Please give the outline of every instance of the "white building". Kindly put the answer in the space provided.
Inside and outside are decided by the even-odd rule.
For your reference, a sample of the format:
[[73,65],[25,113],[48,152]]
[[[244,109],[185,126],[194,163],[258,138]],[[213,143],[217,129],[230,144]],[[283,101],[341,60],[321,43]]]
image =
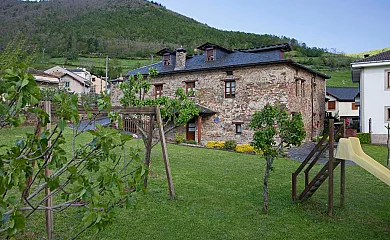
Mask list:
[[334,117],[338,117],[341,119],[348,119],[350,123],[353,121],[358,121],[359,113],[359,107],[355,103],[355,98],[360,90],[355,87],[326,87],[326,112],[331,114]]
[[385,127],[390,121],[390,51],[386,51],[360,60],[351,64],[352,72],[352,80],[359,83],[360,91],[360,97],[356,99],[356,103],[360,105],[360,126],[361,132],[371,133],[371,139],[372,143],[385,144],[387,139],[387,130]]
[[90,80],[83,77],[73,72],[59,66],[55,66],[55,67],[49,69],[45,71],[45,73],[50,74],[56,76],[60,78],[59,87],[67,88],[68,89],[72,92],[77,93],[89,93],[90,91],[90,85],[91,87],[92,83]]

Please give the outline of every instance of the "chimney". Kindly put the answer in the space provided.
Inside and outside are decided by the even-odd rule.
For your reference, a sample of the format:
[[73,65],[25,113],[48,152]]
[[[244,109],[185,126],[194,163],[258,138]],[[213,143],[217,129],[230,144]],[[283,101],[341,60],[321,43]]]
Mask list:
[[185,68],[186,60],[186,50],[183,48],[181,47],[176,49],[176,55],[175,66],[174,70],[181,70]]
[[364,58],[366,58],[370,56],[370,54],[364,54]]

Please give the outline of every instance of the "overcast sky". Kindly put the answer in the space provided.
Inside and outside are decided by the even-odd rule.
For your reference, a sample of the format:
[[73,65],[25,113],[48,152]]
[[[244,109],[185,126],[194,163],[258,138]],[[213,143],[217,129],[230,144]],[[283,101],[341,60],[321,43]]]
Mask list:
[[174,11],[216,28],[226,30],[232,30],[262,34],[266,33],[281,36],[291,37],[304,42],[310,47],[335,48],[338,52],[353,53],[382,48],[390,47],[390,0],[274,0],[156,0],[161,4]]

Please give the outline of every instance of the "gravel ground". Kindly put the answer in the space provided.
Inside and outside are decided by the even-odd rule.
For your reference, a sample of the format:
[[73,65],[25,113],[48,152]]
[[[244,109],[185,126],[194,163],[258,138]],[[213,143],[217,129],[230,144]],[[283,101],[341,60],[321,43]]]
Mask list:
[[[294,161],[303,162],[307,156],[316,145],[318,143],[314,143],[310,142],[308,143],[302,144],[301,146],[297,147],[290,148],[287,153],[288,157]],[[328,151],[325,151],[317,162],[317,164],[326,164],[326,163],[328,160]],[[351,161],[347,160],[346,163],[347,164],[355,164]]]

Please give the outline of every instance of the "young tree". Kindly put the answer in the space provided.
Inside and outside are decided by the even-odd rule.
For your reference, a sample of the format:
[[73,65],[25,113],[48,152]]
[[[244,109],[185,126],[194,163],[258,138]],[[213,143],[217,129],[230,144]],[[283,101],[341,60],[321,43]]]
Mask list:
[[251,145],[256,149],[262,151],[266,160],[266,167],[264,177],[263,204],[262,211],[267,213],[268,205],[268,180],[271,169],[272,171],[273,160],[283,152],[283,148],[292,145],[300,145],[305,138],[306,134],[305,132],[301,114],[295,114],[291,117],[284,109],[279,106],[272,106],[267,104],[262,111],[256,112],[253,117],[249,127],[255,131]]
[[[76,237],[92,226],[98,232],[113,222],[114,215],[112,210],[119,206],[129,205],[132,197],[132,193],[143,188],[143,179],[147,174],[147,169],[140,158],[138,151],[126,146],[126,150],[131,159],[122,164],[124,156],[121,151],[125,149],[125,144],[130,140],[132,136],[122,134],[117,130],[102,127],[98,125],[96,131],[91,130],[84,134],[82,129],[74,127],[71,139],[64,137],[65,129],[68,123],[78,127],[80,120],[80,114],[78,110],[78,96],[64,92],[53,95],[52,101],[56,106],[57,123],[51,128],[47,125],[50,120],[46,111],[36,106],[40,99],[40,91],[33,76],[22,69],[5,70],[5,75],[0,78],[0,128],[7,126],[17,126],[21,123],[20,110],[26,109],[37,116],[38,121],[34,133],[26,133],[25,137],[17,140],[16,144],[9,146],[1,146],[0,159],[0,215],[2,219],[0,223],[0,238],[12,237],[25,228],[26,220],[39,211],[54,212],[61,212],[75,206],[83,206],[80,210],[83,215],[80,226],[81,230],[75,233]],[[97,101],[99,111],[109,110],[110,100],[108,96],[103,96]],[[85,106],[85,113],[91,123],[99,116],[90,113]],[[79,140],[80,135],[89,134],[90,140],[86,142]],[[70,153],[64,147],[66,140],[70,142],[72,149]],[[52,238],[52,231],[48,230],[48,239]],[[52,198],[55,203],[48,205]]]

